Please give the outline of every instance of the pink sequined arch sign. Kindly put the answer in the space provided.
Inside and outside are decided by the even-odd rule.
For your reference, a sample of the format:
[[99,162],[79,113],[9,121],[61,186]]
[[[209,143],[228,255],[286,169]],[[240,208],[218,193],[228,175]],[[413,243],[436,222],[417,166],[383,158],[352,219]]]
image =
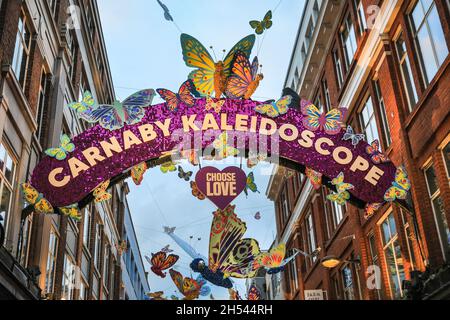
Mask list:
[[[390,188],[395,178],[396,168],[392,163],[374,164],[366,151],[367,143],[363,142],[354,147],[350,141],[343,140],[344,130],[336,135],[329,135],[319,130],[315,132],[307,130],[302,123],[303,116],[299,110],[291,108],[286,114],[273,119],[255,112],[255,107],[261,103],[249,100],[235,100],[227,99],[220,113],[205,110],[206,99],[198,99],[192,108],[181,105],[179,110],[173,114],[163,103],[146,108],[146,114],[142,121],[134,126],[127,125],[121,129],[113,131],[106,130],[98,125],[82,133],[73,139],[76,148],[63,162],[46,156],[38,165],[32,175],[31,183],[54,207],[63,207],[78,203],[87,198],[98,185],[105,181],[121,176],[135,166],[145,161],[156,159],[178,147],[179,141],[173,138],[173,134],[181,130],[192,137],[207,130],[234,131],[242,133],[251,133],[268,138],[277,134],[279,142],[279,157],[322,173],[326,177],[335,178],[343,171],[346,182],[353,184],[355,188],[351,192],[353,197],[366,203],[382,203],[385,191]],[[202,148],[211,145],[211,140],[203,139]],[[267,147],[270,154],[270,143]]]

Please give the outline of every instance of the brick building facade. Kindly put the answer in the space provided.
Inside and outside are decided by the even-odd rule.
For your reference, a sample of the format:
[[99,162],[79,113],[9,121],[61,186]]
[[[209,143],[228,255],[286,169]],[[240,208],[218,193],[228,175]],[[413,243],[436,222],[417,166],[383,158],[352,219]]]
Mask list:
[[[423,298],[448,298],[450,294],[443,289],[448,277],[448,264],[450,257],[450,144],[450,97],[448,89],[450,82],[449,58],[450,36],[449,1],[402,0],[348,0],[344,1],[308,0],[306,4],[284,86],[294,88],[300,95],[325,111],[338,106],[350,108],[347,122],[358,132],[365,134],[369,143],[379,139],[383,150],[396,166],[404,165],[412,183],[411,196],[406,207],[385,204],[375,215],[366,220],[364,210],[350,204],[340,207],[326,200],[328,192],[325,188],[315,192],[308,180],[300,174],[288,179],[284,167],[276,167],[267,192],[268,196],[274,201],[277,214],[278,241],[285,241],[290,248],[299,248],[308,253],[321,249],[318,257],[299,256],[288,268],[282,280],[285,297],[289,299],[305,299],[305,290],[324,290],[328,299],[400,299],[413,296]],[[339,264],[331,268],[323,267],[324,258],[332,256]],[[380,277],[373,276],[379,269]]]
[[[118,248],[124,234],[124,213],[126,209],[128,188],[125,183],[119,184],[110,189],[114,198],[106,203],[89,205],[83,212],[82,222],[77,223],[66,217],[37,215],[21,216],[24,205],[20,184],[28,180],[35,166],[48,148],[58,146],[61,132],[73,137],[87,128],[66,105],[70,102],[79,100],[85,90],[90,90],[98,103],[112,103],[115,96],[96,0],[1,0],[0,5],[0,55],[1,69],[0,92],[0,203],[1,226],[6,232],[5,242],[0,245],[0,299],[95,299],[104,300],[125,298],[122,276],[123,257]],[[140,273],[134,279],[139,286],[148,289],[146,274]]]

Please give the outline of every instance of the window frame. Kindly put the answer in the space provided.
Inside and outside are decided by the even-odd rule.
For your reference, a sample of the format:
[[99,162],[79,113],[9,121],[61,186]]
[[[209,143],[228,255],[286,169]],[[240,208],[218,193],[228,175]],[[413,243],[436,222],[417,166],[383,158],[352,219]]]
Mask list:
[[[16,182],[16,178],[18,166],[17,158],[5,137],[0,143],[0,150],[3,149],[4,151],[4,155],[3,164],[4,168],[0,168],[0,205],[3,199],[3,191],[5,187],[9,194],[9,201],[8,206],[5,210],[5,215],[4,213],[2,224],[5,231],[5,239],[8,239],[9,217],[13,207],[15,189],[14,186]],[[10,175],[10,179],[7,178],[6,173],[6,169],[9,161],[10,161],[12,168]]]
[[[19,23],[16,34],[13,57],[11,62],[11,66],[13,73],[23,90],[26,84],[28,67],[30,59],[30,55],[32,42],[32,32],[30,26],[28,22],[28,16],[25,11],[23,7],[20,10]],[[24,35],[29,37],[28,39],[24,39]],[[22,29],[18,28],[22,24]],[[24,53],[26,57],[24,61],[24,59]],[[19,52],[19,47],[21,52]]]

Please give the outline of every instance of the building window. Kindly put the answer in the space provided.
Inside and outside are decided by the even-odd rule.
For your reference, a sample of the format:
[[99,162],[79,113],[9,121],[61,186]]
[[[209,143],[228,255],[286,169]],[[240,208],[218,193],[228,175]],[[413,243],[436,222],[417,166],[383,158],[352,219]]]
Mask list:
[[393,298],[398,299],[403,296],[402,286],[402,282],[405,280],[404,263],[403,259],[394,216],[393,214],[389,214],[391,215],[386,219],[382,225],[383,250],[384,250],[388,273],[389,274],[390,286]]
[[309,50],[313,35],[314,31],[314,23],[312,19],[310,19],[310,20],[307,27],[305,35],[305,52],[306,54]]
[[[291,277],[291,293],[296,293],[298,289],[299,280],[298,275],[297,263],[296,259],[292,259],[294,260],[289,264],[289,269]],[[290,250],[288,253],[288,257],[291,257],[295,254],[294,250]]]
[[370,143],[376,140],[380,141],[377,124],[376,117],[374,110],[372,98],[369,96],[366,101],[361,111],[360,116],[360,120],[363,132],[366,136],[368,142]]
[[353,276],[353,272],[350,266],[351,265],[346,265],[342,270],[342,277],[344,288],[344,296],[345,300],[355,300],[355,289]]
[[391,145],[392,141],[392,140],[387,114],[385,102],[383,97],[381,93],[381,89],[378,80],[375,80],[374,83],[376,96],[377,96],[382,123],[383,135],[385,140],[386,150]]
[[15,174],[16,164],[11,154],[4,144],[0,142],[0,218],[1,216],[0,223],[7,232],[7,227],[8,215],[11,209],[12,201],[12,197]]
[[58,236],[52,226],[50,231],[48,251],[46,270],[45,291],[46,294],[52,294],[54,291],[55,275],[56,267],[57,255],[59,240]]
[[340,59],[337,50],[334,50],[333,52],[333,56],[335,68],[338,84],[339,89],[341,89],[343,84],[343,77],[341,60]]
[[351,18],[350,14],[348,14],[346,19],[341,27],[341,32],[340,32],[342,44],[343,46],[346,66],[347,72],[352,62],[357,49],[357,44],[355,32],[353,22]]
[[74,293],[76,278],[76,267],[73,262],[72,258],[66,253],[65,255],[63,275],[62,288],[62,300],[73,300],[74,298]]
[[340,225],[343,220],[344,216],[344,211],[345,213],[344,207],[340,205],[335,202],[332,202],[331,205],[332,207],[333,219],[335,227],[335,229]]
[[416,88],[412,72],[410,61],[408,56],[406,44],[403,37],[401,32],[400,35],[396,41],[395,45],[397,53],[397,58],[400,65],[401,72],[404,86],[407,94],[408,105],[409,107],[409,111],[412,111],[414,107],[418,101],[418,97]]
[[[372,265],[377,266],[379,269],[380,267],[379,255],[376,246],[376,239],[374,234],[372,233],[371,233],[368,238],[371,261]],[[381,290],[377,289],[376,290],[376,295],[378,300],[381,300]]]
[[307,49],[305,48],[305,44],[302,45],[301,53],[302,63],[305,64],[307,56]]
[[26,73],[27,71],[30,52],[31,40],[31,33],[27,21],[27,17],[22,10],[19,18],[18,31],[16,36],[16,40],[13,58],[12,64],[12,68],[15,74],[17,79],[23,88],[25,87]]
[[428,190],[438,232],[444,257],[448,261],[450,257],[450,231],[448,222],[446,216],[444,205],[433,164],[432,164],[427,168],[425,170],[425,174]]
[[110,250],[109,246],[105,245],[104,252],[103,274],[103,282],[106,287],[108,287],[110,271]]
[[46,118],[47,104],[47,95],[49,88],[49,79],[50,75],[43,70],[41,76],[40,87],[39,85],[38,105],[37,120],[38,124],[37,137],[42,146],[44,142],[44,131],[47,124]]
[[366,31],[367,27],[367,22],[365,16],[364,8],[361,0],[355,0],[355,6],[357,13],[358,22],[359,30],[359,34],[361,35]]
[[94,265],[96,266],[97,270],[100,270],[101,252],[101,238],[102,240],[101,232],[101,228],[99,224],[97,224],[96,227],[95,239],[94,252]]
[[[316,237],[315,233],[314,222],[313,217],[311,212],[307,217],[306,220],[307,243],[308,245],[308,253],[311,254],[317,249]],[[310,263],[312,264],[316,262],[317,261],[317,257],[315,256],[311,258],[310,259]]]
[[83,224],[83,243],[88,249],[89,247],[90,243],[90,230],[91,214],[89,208],[89,207],[85,209],[85,212]]
[[404,211],[406,210],[402,209],[401,210],[401,215],[403,227],[404,234],[406,239],[407,251],[411,269],[415,271],[416,261],[414,251],[413,241],[415,238],[411,227],[407,218],[408,214],[410,215],[410,213]]
[[442,150],[443,155],[444,159],[444,163],[446,168],[447,173],[447,177],[448,177],[450,183],[450,142],[448,142]]
[[79,300],[88,300],[88,285],[84,282],[86,281],[82,280],[80,281],[79,294]]
[[287,222],[289,219],[290,215],[289,202],[287,192],[287,186],[285,186],[285,190],[281,193],[281,206],[284,219],[284,222]]
[[330,110],[332,109],[331,102],[330,94],[328,86],[326,79],[325,78],[322,82],[322,85],[325,97],[325,105],[326,111]]
[[448,54],[448,49],[443,30],[437,10],[435,2],[428,0],[419,0],[413,9],[411,15],[414,37],[420,53],[421,57],[422,66],[425,72],[425,80],[427,85],[431,82],[440,67],[445,60]]

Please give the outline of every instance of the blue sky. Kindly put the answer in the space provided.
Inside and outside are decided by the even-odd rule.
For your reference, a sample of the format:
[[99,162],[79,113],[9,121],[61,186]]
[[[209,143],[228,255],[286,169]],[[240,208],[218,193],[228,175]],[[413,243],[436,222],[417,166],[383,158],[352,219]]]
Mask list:
[[[162,10],[155,0],[98,0],[105,38],[117,97],[122,100],[136,91],[145,88],[165,88],[175,91],[186,79],[191,69],[185,66],[182,56],[178,30],[173,24],[164,20]],[[196,37],[207,49],[212,45],[220,57],[223,49],[229,50],[236,42],[253,32],[247,21],[262,19],[267,11],[276,8],[273,19],[275,25],[267,32],[258,56],[265,78],[253,98],[258,101],[278,98],[281,93],[304,4],[304,0],[229,0],[225,1],[211,0],[164,0],[181,31]],[[162,174],[158,167],[148,171],[143,184],[138,188],[130,181],[131,192],[128,198],[141,250],[144,255],[151,255],[169,243],[181,257],[176,269],[186,276],[192,276],[188,266],[191,261],[161,229],[166,225],[177,227],[177,235],[191,243],[201,253],[207,257],[210,227],[214,205],[207,200],[202,202],[192,197],[189,184],[179,179],[177,174]],[[247,222],[248,229],[245,237],[252,237],[258,240],[262,249],[267,250],[274,240],[275,232],[274,207],[265,194],[269,178],[267,171],[268,165],[259,165],[254,171],[261,194],[251,194],[248,199],[242,194],[234,203],[237,207],[236,211],[240,218]],[[169,276],[163,280],[150,273],[149,280],[152,291],[164,291],[168,297],[177,291]],[[228,299],[227,290],[214,288],[213,293],[216,298]],[[242,296],[246,296],[244,282],[237,280],[236,285]],[[183,169],[196,173],[198,169],[182,162]],[[260,210],[263,219],[257,221],[253,217]],[[223,169],[227,164],[217,163],[208,163]],[[258,42],[253,53],[257,53]],[[158,97],[154,103],[162,102]],[[150,270],[147,263],[145,269]],[[209,165],[204,161],[203,166]]]

